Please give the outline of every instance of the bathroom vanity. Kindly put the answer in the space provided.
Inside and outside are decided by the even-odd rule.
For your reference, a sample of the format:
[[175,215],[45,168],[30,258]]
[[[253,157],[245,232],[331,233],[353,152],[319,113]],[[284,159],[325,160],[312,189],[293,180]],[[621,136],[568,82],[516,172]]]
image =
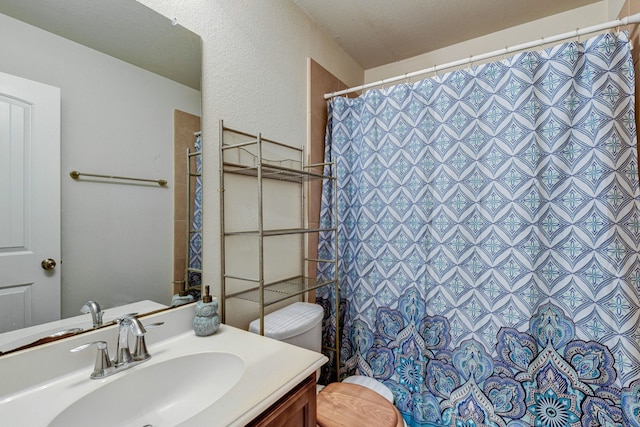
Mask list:
[[122,372],[100,379],[90,379],[96,355],[95,347],[71,354],[70,350],[88,342],[106,341],[110,351],[114,352],[118,326],[109,327],[0,357],[0,419],[9,424],[36,426],[64,426],[85,425],[89,419],[92,426],[214,426],[315,426],[315,371],[328,360],[320,354],[224,325],[211,337],[197,337],[191,328],[195,305],[189,305],[143,317],[142,325],[164,322],[160,327],[147,329],[146,340],[151,359]]
[[269,426],[286,427],[316,427],[316,382],[315,373],[306,379],[260,415],[250,422],[247,426],[254,427],[265,427]]

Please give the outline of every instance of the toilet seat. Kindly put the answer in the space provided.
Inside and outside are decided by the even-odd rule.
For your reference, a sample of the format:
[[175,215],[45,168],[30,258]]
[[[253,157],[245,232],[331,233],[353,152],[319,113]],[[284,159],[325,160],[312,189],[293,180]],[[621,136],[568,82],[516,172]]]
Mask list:
[[404,427],[404,421],[397,408],[381,395],[361,385],[341,382],[343,383],[332,383],[326,386],[317,396],[317,425],[321,427]]

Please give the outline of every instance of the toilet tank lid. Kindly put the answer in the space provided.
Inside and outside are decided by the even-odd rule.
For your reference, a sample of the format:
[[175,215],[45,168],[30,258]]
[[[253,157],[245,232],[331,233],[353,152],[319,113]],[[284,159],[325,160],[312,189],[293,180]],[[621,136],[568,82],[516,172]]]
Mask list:
[[[322,321],[324,311],[322,307],[316,304],[303,302],[296,302],[281,309],[275,311],[265,316],[264,321],[264,335],[271,338],[279,340],[284,340],[303,333],[311,329]],[[254,319],[249,326],[249,331],[255,333],[260,333],[260,319]]]

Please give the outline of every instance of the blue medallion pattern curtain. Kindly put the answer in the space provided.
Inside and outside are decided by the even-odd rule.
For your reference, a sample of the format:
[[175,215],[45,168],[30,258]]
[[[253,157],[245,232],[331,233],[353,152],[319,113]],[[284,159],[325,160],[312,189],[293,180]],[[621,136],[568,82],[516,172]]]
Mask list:
[[[339,290],[342,308],[333,307],[330,288],[319,291],[318,303],[343,311],[340,360],[343,375],[356,373],[377,378],[393,391],[396,404],[409,426],[585,426],[640,426],[640,201],[634,103],[634,73],[627,34],[602,34],[582,42],[572,42],[424,80],[367,92],[355,99],[337,97],[330,102],[325,159],[336,163],[338,218],[332,217],[330,193],[323,195],[322,223],[338,225]],[[332,246],[325,235],[319,244],[320,258],[331,257]],[[321,277],[334,275],[329,265],[318,270]],[[335,330],[324,331],[329,340]]]

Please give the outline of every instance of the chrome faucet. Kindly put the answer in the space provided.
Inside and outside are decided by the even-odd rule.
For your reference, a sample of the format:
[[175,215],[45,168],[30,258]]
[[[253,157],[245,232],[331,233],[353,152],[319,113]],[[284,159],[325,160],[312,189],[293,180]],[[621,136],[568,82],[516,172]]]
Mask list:
[[130,364],[135,360],[131,353],[128,341],[129,332],[138,339],[139,338],[144,339],[144,335],[146,330],[139,320],[139,319],[132,315],[126,315],[117,319],[119,326],[116,357],[115,362],[117,366],[124,364]]
[[[148,360],[151,356],[147,350],[145,339],[146,328],[142,324],[139,319],[132,314],[128,314],[117,319],[119,326],[117,348],[117,353],[115,359],[110,359],[108,352],[107,344],[103,341],[90,342],[70,350],[72,352],[84,350],[96,344],[98,351],[93,371],[90,378],[95,379],[103,378],[124,370]],[[135,347],[132,356],[128,341],[129,332],[136,337]],[[161,325],[165,322],[160,322],[148,325],[147,328],[153,328]]]
[[103,313],[98,303],[94,301],[90,300],[79,310],[83,313],[91,313],[93,322],[93,327],[95,328],[99,327],[103,325]]

